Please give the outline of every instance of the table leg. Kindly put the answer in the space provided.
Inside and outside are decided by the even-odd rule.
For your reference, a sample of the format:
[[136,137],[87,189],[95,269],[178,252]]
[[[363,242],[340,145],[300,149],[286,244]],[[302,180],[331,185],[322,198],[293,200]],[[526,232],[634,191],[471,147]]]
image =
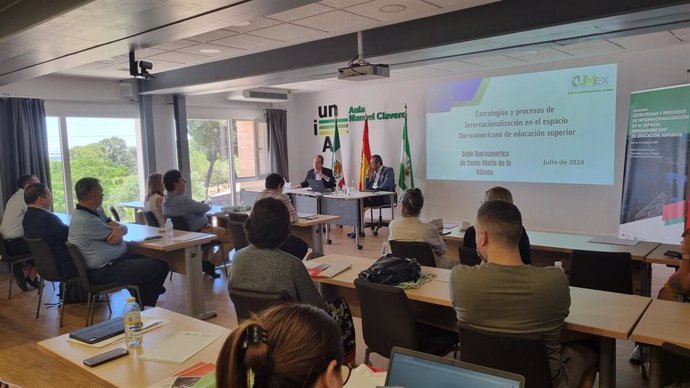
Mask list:
[[601,337],[600,343],[599,360],[599,388],[612,388],[616,386],[616,339],[605,337]]
[[661,364],[661,352],[660,347],[656,346],[650,346],[651,350],[650,366],[650,373],[649,380],[650,388],[662,388],[661,374],[661,370],[663,367]]
[[312,254],[313,258],[320,257],[324,255],[323,243],[322,236],[323,236],[322,229],[323,224],[312,225],[310,229],[312,236]]
[[651,263],[645,262],[640,263],[640,292],[641,296],[647,296],[647,297],[651,296],[651,275],[652,268]]
[[187,301],[188,315],[204,320],[218,315],[215,311],[206,311],[203,290],[203,275],[201,262],[202,260],[202,251],[200,245],[185,248],[185,265],[186,273]]
[[358,249],[361,250],[362,246],[359,241],[360,237],[360,233],[363,233],[363,199],[358,199],[354,202],[356,202],[357,220],[356,225],[354,229],[355,237],[355,243]]

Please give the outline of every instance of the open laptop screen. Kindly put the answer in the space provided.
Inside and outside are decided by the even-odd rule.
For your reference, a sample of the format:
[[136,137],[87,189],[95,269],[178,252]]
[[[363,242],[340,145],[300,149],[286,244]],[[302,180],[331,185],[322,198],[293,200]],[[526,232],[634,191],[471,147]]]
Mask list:
[[524,380],[522,376],[479,366],[455,360],[443,358],[399,348],[394,348],[391,354],[386,381],[386,386],[403,386],[407,388],[425,388],[430,387],[441,388],[524,388]]

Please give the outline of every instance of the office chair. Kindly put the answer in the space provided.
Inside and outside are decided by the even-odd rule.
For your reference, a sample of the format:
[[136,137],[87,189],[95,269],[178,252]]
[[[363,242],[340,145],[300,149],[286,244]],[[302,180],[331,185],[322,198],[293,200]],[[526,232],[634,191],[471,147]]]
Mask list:
[[628,294],[632,294],[633,290],[632,282],[631,255],[629,252],[606,252],[574,250],[571,255],[570,282],[571,286]]
[[[56,261],[52,251],[46,241],[42,239],[25,238],[34,258],[34,263],[38,273],[40,275],[38,293],[38,299],[35,318],[38,320],[44,287],[44,281],[55,282],[59,282],[60,295],[64,300],[65,296],[66,284],[80,281],[79,275],[71,277],[61,275],[58,269]],[[59,303],[57,308],[60,308],[60,327],[63,327],[64,307],[64,303]]]
[[478,254],[475,248],[463,246],[459,246],[459,256],[460,264],[471,266],[473,266],[481,264],[481,259]]
[[108,294],[125,288],[131,291],[134,291],[137,302],[143,308],[139,287],[135,285],[124,284],[120,283],[96,284],[92,283],[88,276],[88,271],[86,267],[85,259],[76,245],[68,242],[67,246],[77,268],[79,274],[79,278],[84,289],[88,293],[87,306],[87,313],[85,326],[93,325],[93,320],[95,308],[96,298],[100,293],[106,295],[109,313],[109,319],[112,314],[112,311]]
[[9,280],[10,278],[8,299],[12,299],[12,286],[14,279],[14,273],[16,264],[22,265],[27,262],[32,260],[32,255],[29,253],[10,255],[7,250],[5,239],[0,235],[0,259],[5,262],[9,264],[10,275]]
[[389,242],[393,256],[404,258],[415,258],[420,265],[432,267],[436,267],[435,255],[431,247],[428,243],[424,242],[410,241],[390,240]]
[[551,388],[550,370],[548,357],[544,343],[540,335],[526,334],[511,334],[490,332],[474,328],[461,323],[459,325],[460,357],[462,361],[518,374],[525,377],[526,386],[532,388]]
[[671,343],[663,343],[661,347],[657,350],[660,352],[660,357],[658,357],[661,381],[661,386],[666,387],[674,384],[686,383],[690,382],[690,368],[687,367],[690,365],[690,349],[685,348]]
[[249,245],[245,234],[244,225],[249,216],[244,213],[228,213],[229,220],[227,223],[227,227],[230,231],[232,235],[233,239],[233,243],[235,252]]
[[159,223],[154,213],[150,210],[146,209],[142,209],[141,211],[144,215],[146,222],[148,226],[157,227],[162,227]]
[[354,281],[361,307],[362,330],[366,347],[364,363],[370,364],[370,353],[373,352],[385,357],[389,358],[392,347],[396,346],[442,356],[456,349],[457,339],[457,333],[445,330],[415,321],[407,297],[403,289],[392,286],[378,284],[361,279],[355,279]]
[[[397,192],[393,196],[392,203],[385,203],[380,205],[370,206],[372,205],[367,206],[370,213],[370,222],[365,223],[364,228],[371,228],[374,236],[378,236],[378,230],[383,227],[388,227],[390,221],[384,221],[382,217],[382,210],[387,208],[396,207],[397,205]],[[374,210],[378,210],[378,220],[374,222]],[[394,211],[395,210],[391,209],[391,217],[394,217]],[[395,186],[392,191],[396,190]]]
[[229,291],[230,298],[234,305],[237,317],[239,323],[251,317],[252,313],[256,314],[270,306],[282,303],[290,302],[291,298],[288,294],[283,292],[277,293],[264,292],[242,289],[231,287]]
[[113,217],[117,222],[121,222],[121,218],[119,213],[113,204],[109,208],[110,211]]

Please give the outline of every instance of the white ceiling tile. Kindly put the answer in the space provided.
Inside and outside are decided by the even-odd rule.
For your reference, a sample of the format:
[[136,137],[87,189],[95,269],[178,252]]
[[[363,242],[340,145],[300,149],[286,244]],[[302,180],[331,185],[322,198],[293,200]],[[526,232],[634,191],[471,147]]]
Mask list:
[[248,34],[241,34],[214,41],[214,44],[254,51],[259,51],[274,47],[282,46],[284,42],[264,38]]
[[182,63],[186,64],[191,63],[196,63],[207,58],[201,55],[196,55],[174,51],[170,51],[164,53],[149,57],[147,59],[159,60],[171,62]]
[[668,31],[659,32],[619,38],[614,38],[608,39],[609,41],[625,48],[625,49],[636,50],[666,46],[680,43],[679,39]]
[[526,61],[515,58],[508,57],[503,55],[493,55],[487,56],[475,57],[461,60],[463,62],[483,66],[491,68],[498,68],[512,66],[516,66],[525,65]]
[[162,53],[166,51],[166,50],[157,49],[153,48],[146,48],[144,49],[140,49],[135,51],[135,56],[137,59],[140,58],[146,58],[146,57]]
[[391,73],[400,74],[417,77],[430,77],[442,75],[448,75],[449,73],[448,71],[427,66],[419,66],[415,67],[411,67],[402,69],[395,69],[391,70]]
[[[183,48],[175,51],[185,53],[205,56],[210,57],[217,57],[237,55],[246,54],[248,50],[230,47],[221,45],[203,43]],[[218,50],[218,53],[204,53],[200,50]]]
[[197,44],[197,42],[195,41],[182,39],[182,40],[173,41],[164,43],[153,47],[155,49],[166,50],[164,51],[174,50],[190,46]]
[[612,43],[605,40],[594,40],[572,44],[556,47],[555,48],[575,56],[590,56],[608,54],[623,51],[624,49]]
[[[347,8],[347,11],[386,22],[395,22],[419,18],[442,12],[436,6],[417,0],[379,0],[362,4]],[[390,12],[386,11],[397,6],[404,6],[405,9],[399,12]]]
[[358,31],[374,27],[378,25],[378,21],[351,13],[342,11],[334,11],[296,21],[292,23],[303,26],[317,29],[333,33],[341,33]]
[[572,55],[562,51],[547,47],[533,50],[528,48],[522,51],[511,52],[504,54],[510,57],[520,59],[531,63],[535,63],[573,59]]
[[192,40],[203,43],[210,42],[215,40],[224,38],[238,34],[235,32],[223,29],[211,31],[205,33],[185,38],[188,40]]
[[444,11],[453,11],[457,10],[470,8],[496,2],[500,0],[423,0],[426,2],[435,5],[439,7],[444,8]]
[[266,38],[288,42],[302,41],[308,39],[329,37],[328,34],[318,30],[291,24],[286,23],[258,30],[252,32],[252,35],[260,36]]
[[669,31],[673,34],[673,35],[682,40],[686,42],[690,40],[690,28],[683,28],[681,29],[677,29]]
[[326,5],[336,8],[340,9],[368,2],[370,2],[373,0],[323,0],[319,3]]
[[279,24],[281,23],[280,21],[266,18],[260,18],[253,20],[251,20],[249,25],[244,27],[236,26],[231,26],[225,27],[222,29],[226,30],[242,33]]
[[291,9],[275,14],[269,15],[270,18],[278,20],[285,22],[290,22],[294,20],[300,19],[317,15],[335,10],[331,7],[316,3],[312,3],[307,5]]

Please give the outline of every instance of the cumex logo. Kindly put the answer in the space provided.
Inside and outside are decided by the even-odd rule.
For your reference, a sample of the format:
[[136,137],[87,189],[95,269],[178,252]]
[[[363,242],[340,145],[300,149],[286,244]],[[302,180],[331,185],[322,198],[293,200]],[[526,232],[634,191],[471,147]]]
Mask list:
[[587,87],[605,86],[609,85],[608,76],[602,76],[595,74],[588,75],[585,74],[581,75],[576,75],[572,77],[571,82],[572,87]]

